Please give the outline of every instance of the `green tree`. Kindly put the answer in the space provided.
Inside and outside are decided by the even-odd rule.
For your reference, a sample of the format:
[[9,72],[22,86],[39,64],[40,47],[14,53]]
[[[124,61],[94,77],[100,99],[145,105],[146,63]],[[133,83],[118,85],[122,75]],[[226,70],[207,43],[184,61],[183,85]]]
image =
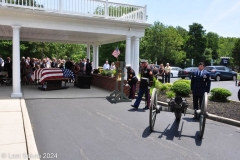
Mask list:
[[211,64],[212,56],[212,52],[213,52],[210,48],[206,48],[203,54],[203,60],[205,63],[205,65],[210,65]]
[[186,43],[185,49],[187,58],[190,59],[194,59],[194,63],[197,64],[199,60],[200,61],[203,61],[204,59],[203,54],[206,48],[206,40],[205,33],[206,31],[204,30],[202,25],[197,23],[193,23],[192,25],[189,25],[188,39]]
[[212,59],[217,60],[215,59],[219,58],[217,50],[218,50],[219,46],[218,47],[219,43],[219,35],[217,33],[209,32],[208,32],[206,36],[207,40],[207,44],[206,47],[212,50]]
[[164,24],[157,21],[152,26],[148,27],[145,31],[145,36],[141,39],[140,48],[140,57],[143,57],[151,62],[153,62],[157,61],[159,65],[159,63],[169,63],[172,65],[176,64],[181,63],[183,58],[185,58],[185,54],[181,49],[184,42],[184,40],[182,37],[174,27],[170,26],[165,26]]
[[237,39],[236,41],[232,52],[233,62],[237,67],[238,65],[238,73],[240,70],[240,39]]
[[118,42],[107,44],[101,45],[101,47],[99,47],[99,66],[102,66],[105,62],[107,59],[109,62],[109,63],[117,61],[117,60],[112,54],[114,50],[118,47],[119,51],[120,51],[120,55],[118,57],[118,61],[125,61],[125,50],[126,42],[124,41],[120,41],[122,42]]

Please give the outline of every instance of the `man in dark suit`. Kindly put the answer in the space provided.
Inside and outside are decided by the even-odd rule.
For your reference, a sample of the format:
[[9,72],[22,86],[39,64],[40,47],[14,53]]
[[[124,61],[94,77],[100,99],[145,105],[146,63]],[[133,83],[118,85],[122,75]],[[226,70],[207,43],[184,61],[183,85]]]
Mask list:
[[205,92],[209,93],[211,84],[211,78],[209,73],[207,72],[209,71],[204,70],[204,66],[205,67],[203,62],[200,62],[198,65],[198,70],[192,73],[191,80],[191,89],[193,96],[193,103],[195,112],[194,114],[194,118],[198,118],[196,114],[196,110],[200,109],[202,103],[203,97]]
[[89,59],[87,59],[86,66],[86,74],[89,76],[91,76],[92,69],[92,65],[90,61],[89,63]]

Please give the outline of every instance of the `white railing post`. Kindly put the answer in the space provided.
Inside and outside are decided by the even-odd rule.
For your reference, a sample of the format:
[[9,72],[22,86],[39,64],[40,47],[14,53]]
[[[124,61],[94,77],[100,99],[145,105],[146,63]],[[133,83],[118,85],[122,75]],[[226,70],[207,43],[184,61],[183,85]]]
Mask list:
[[108,16],[108,8],[109,4],[108,6],[108,0],[106,0],[105,9],[105,18],[109,17]]
[[62,0],[59,0],[59,12],[62,12]]

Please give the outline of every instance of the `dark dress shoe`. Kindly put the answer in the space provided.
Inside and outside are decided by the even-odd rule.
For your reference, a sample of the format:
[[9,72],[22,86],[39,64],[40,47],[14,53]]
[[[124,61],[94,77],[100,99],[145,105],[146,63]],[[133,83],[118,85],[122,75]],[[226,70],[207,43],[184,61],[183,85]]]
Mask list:
[[138,109],[138,107],[137,106],[131,105],[132,107]]
[[146,107],[143,108],[143,110],[148,110],[150,108],[146,106]]

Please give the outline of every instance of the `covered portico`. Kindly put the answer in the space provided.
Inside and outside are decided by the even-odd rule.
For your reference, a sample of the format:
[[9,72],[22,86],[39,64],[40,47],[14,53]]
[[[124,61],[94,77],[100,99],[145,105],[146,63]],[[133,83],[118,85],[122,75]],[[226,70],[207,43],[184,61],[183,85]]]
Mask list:
[[[90,3],[83,3],[83,1],[76,1],[71,0],[67,1],[63,0],[53,0],[50,4],[43,0],[37,1],[44,6],[33,4],[28,4],[29,0],[22,0],[26,3],[19,3],[18,1],[10,2],[3,0],[0,3],[0,39],[9,40],[13,40],[13,51],[12,55],[13,65],[13,89],[11,97],[22,97],[20,81],[20,41],[51,42],[73,43],[80,44],[87,44],[87,58],[90,58],[90,47],[93,46],[93,69],[98,68],[99,46],[103,44],[111,43],[126,40],[126,51],[125,60],[127,65],[131,65],[138,75],[139,65],[139,39],[144,36],[145,28],[149,26],[146,22],[146,6],[143,7],[116,3],[111,3],[107,1],[89,0],[84,1]],[[123,11],[110,12],[113,7],[121,8]],[[102,13],[95,11],[100,6],[104,6]],[[90,10],[95,7],[94,11]]]

